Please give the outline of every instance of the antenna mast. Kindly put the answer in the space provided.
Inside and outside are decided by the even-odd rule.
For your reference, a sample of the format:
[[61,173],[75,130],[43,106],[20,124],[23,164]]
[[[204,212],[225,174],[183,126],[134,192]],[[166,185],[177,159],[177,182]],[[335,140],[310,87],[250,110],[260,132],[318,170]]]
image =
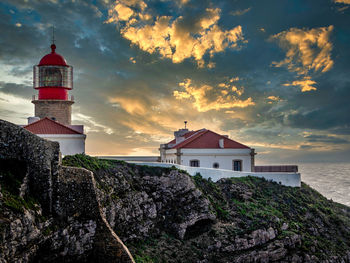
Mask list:
[[55,35],[54,24],[52,27],[52,44],[55,44]]

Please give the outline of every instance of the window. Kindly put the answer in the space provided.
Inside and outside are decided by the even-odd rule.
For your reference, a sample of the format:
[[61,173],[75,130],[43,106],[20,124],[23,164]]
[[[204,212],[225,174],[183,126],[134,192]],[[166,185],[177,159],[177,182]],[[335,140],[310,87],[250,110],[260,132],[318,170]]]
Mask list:
[[242,171],[242,160],[233,160],[233,170],[236,171]]
[[190,160],[190,166],[193,167],[199,167],[199,160]]
[[218,169],[219,167],[219,163],[215,162],[213,165],[213,169],[214,168]]

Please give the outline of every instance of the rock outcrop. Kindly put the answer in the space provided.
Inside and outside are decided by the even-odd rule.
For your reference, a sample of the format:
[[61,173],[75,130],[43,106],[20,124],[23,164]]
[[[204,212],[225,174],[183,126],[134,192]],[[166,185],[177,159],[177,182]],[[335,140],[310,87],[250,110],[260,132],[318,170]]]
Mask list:
[[132,257],[127,248],[113,231],[104,217],[97,199],[94,177],[92,172],[82,168],[66,167],[60,165],[58,143],[47,141],[13,124],[0,120],[0,178],[1,186],[0,221],[1,225],[0,262],[134,262]]
[[[305,184],[298,188],[288,187],[253,177],[222,179],[215,183],[198,175],[191,177],[186,172],[175,169],[139,166],[117,161],[102,160],[84,155],[66,156],[60,164],[57,145],[40,139],[18,127],[1,121],[0,151],[0,262],[134,262],[171,262],[225,263],[231,262],[350,262],[350,208],[327,199]],[[43,155],[29,148],[34,145]]]

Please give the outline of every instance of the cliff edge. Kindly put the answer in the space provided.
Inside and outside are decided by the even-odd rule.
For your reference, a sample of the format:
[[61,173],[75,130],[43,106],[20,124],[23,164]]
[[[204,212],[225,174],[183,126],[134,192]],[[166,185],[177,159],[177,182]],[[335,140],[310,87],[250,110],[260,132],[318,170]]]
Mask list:
[[118,161],[101,160],[85,155],[66,156],[61,162],[57,143],[46,141],[15,125],[0,120],[0,262],[208,262],[350,262],[350,208],[327,199],[305,184],[298,188],[288,187],[254,177],[222,179],[215,183],[202,178],[199,174],[193,177],[178,169],[140,166]]

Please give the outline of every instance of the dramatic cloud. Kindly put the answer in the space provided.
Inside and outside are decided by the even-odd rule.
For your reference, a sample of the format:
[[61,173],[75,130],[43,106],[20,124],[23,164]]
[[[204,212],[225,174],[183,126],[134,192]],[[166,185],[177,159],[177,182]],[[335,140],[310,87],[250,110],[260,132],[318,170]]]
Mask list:
[[324,27],[307,30],[292,28],[288,31],[284,31],[273,36],[272,39],[277,40],[282,48],[286,50],[286,58],[279,62],[272,62],[277,67],[286,66],[290,71],[294,71],[304,75],[311,71],[311,70],[325,72],[331,69],[333,65],[333,61],[331,58],[331,53],[333,46],[330,40],[330,35],[334,28],[332,25],[328,27]]
[[294,81],[291,83],[286,83],[282,85],[287,86],[298,86],[300,87],[302,92],[312,91],[313,90],[318,90],[313,85],[317,84],[316,82],[310,79],[310,77],[305,77],[304,79],[300,80]]
[[335,3],[349,4],[350,4],[350,0],[334,0]]
[[311,29],[310,30],[304,29],[292,28],[272,36],[271,39],[278,41],[279,45],[286,51],[286,58],[279,62],[271,62],[276,67],[287,67],[290,72],[297,72],[298,75],[304,76],[303,79],[295,81],[290,84],[283,84],[286,86],[300,86],[303,92],[317,89],[313,86],[317,83],[311,79],[310,74],[317,72],[323,73],[328,71],[332,68],[334,63],[331,57],[331,53],[333,46],[330,40],[330,35],[334,28],[332,25],[328,27],[323,27]]
[[205,112],[211,110],[215,110],[237,108],[244,108],[255,104],[250,96],[247,100],[242,100],[237,98],[243,94],[243,88],[238,88],[234,85],[226,83],[220,83],[215,87],[208,85],[198,85],[200,86],[193,85],[191,79],[186,79],[178,85],[185,91],[179,91],[177,90],[173,93],[176,99],[181,100],[190,100],[193,102],[193,106],[200,112]]
[[[241,25],[228,30],[223,30],[218,24],[220,17],[220,8],[208,8],[197,18],[190,18],[180,15],[176,17],[172,16],[152,16],[147,4],[142,1],[117,1],[109,11],[109,18],[106,23],[116,23],[123,37],[129,40],[143,50],[151,54],[157,52],[164,58],[169,58],[174,63],[179,63],[189,58],[193,58],[197,63],[200,68],[206,65],[204,57],[207,53],[211,57],[216,53],[222,52],[227,48],[239,48],[240,43],[246,42],[244,39]],[[214,67],[214,63],[208,62],[207,65],[210,68]],[[195,23],[190,26],[188,23]],[[196,21],[189,21],[194,19]]]
[[41,57],[50,52],[51,26],[55,25],[57,50],[74,68],[74,88],[70,93],[77,99],[72,110],[73,124],[84,124],[87,132],[86,149],[89,155],[158,155],[159,144],[171,139],[173,131],[183,127],[183,122],[187,119],[189,129],[207,128],[222,134],[228,134],[236,140],[255,148],[258,153],[257,162],[265,159],[266,163],[332,160],[348,161],[350,145],[350,126],[349,113],[350,81],[348,72],[350,52],[349,4],[344,1],[289,1],[288,9],[283,1],[252,1],[210,0],[151,0],[47,1],[2,0],[0,7],[0,118],[19,124],[26,124],[26,118],[34,115],[34,105],[30,102],[33,95],[38,93],[32,87],[32,66],[39,63]]

